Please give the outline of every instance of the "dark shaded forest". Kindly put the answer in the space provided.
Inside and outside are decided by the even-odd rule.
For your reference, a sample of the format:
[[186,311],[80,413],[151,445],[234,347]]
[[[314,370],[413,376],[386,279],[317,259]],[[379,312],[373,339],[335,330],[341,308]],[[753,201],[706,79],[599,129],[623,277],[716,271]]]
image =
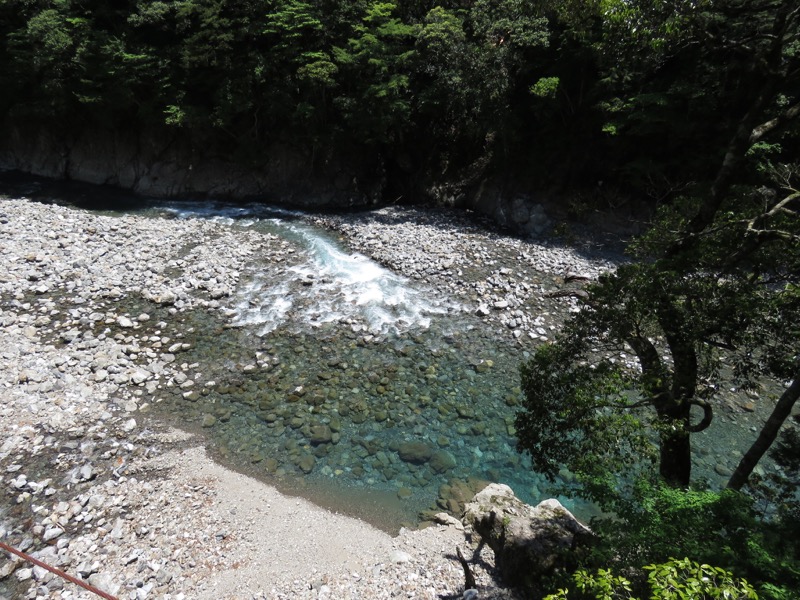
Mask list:
[[[673,2],[608,0],[407,2],[267,0],[84,1],[5,0],[0,7],[0,113],[11,123],[34,123],[65,134],[75,130],[153,131],[220,152],[243,164],[257,164],[276,140],[301,150],[313,167],[344,153],[384,182],[384,198],[426,201],[434,185],[449,184],[456,199],[484,178],[504,178],[523,187],[572,193],[590,191],[588,198],[612,205],[620,197],[634,197],[655,206],[712,180],[732,134],[744,119],[775,117],[796,99],[797,16],[783,27],[780,48],[773,48],[776,11],[787,2],[727,0],[681,0]],[[774,159],[797,152],[796,128],[783,130],[751,151]]]

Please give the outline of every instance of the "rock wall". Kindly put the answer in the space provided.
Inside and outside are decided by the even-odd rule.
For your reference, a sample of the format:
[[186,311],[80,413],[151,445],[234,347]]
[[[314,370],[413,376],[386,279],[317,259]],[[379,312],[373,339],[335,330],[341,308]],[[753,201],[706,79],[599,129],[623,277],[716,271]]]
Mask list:
[[[340,208],[365,207],[382,203],[389,183],[379,156],[356,148],[312,152],[309,148],[278,141],[258,150],[259,159],[247,164],[211,144],[199,142],[183,131],[161,132],[110,130],[81,130],[68,126],[59,131],[38,124],[0,123],[0,169],[13,170],[51,178],[114,186],[146,196],[159,197],[198,196],[231,199],[255,198],[305,208]],[[458,181],[429,181],[416,188],[413,173],[395,173],[393,189],[400,187],[419,198],[403,198],[412,201],[427,199],[439,204],[462,207],[487,215],[501,225],[521,235],[540,236],[549,229],[550,223],[542,205],[527,195],[508,193],[485,178],[483,169],[478,169],[472,178],[457,176]]]
[[380,201],[383,184],[379,177],[371,176],[369,162],[355,153],[343,152],[327,156],[316,156],[281,141],[259,150],[260,160],[246,166],[213,146],[200,144],[181,132],[91,131],[63,134],[38,126],[7,123],[0,126],[0,168],[53,178],[111,185],[143,195],[161,197],[196,196],[237,199],[252,197],[266,198],[272,201],[304,207],[339,207],[366,206]]

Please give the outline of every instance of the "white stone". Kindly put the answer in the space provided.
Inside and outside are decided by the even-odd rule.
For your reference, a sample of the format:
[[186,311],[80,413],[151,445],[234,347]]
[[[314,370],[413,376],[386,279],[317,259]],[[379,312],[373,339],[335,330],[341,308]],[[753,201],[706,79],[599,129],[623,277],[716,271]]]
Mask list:
[[93,467],[89,464],[84,464],[80,469],[80,476],[82,480],[87,481],[93,478],[94,474]]
[[133,383],[138,385],[143,383],[148,380],[152,376],[149,372],[142,369],[137,369],[131,376],[131,380]]
[[395,550],[391,553],[389,558],[391,562],[399,564],[404,563],[410,562],[412,558],[410,554],[401,550]]
[[45,530],[43,537],[44,542],[48,542],[60,536],[64,533],[64,529],[57,527],[53,527]]
[[129,318],[125,316],[120,316],[117,320],[117,325],[118,325],[123,328],[130,328],[134,327],[134,325],[133,321]]

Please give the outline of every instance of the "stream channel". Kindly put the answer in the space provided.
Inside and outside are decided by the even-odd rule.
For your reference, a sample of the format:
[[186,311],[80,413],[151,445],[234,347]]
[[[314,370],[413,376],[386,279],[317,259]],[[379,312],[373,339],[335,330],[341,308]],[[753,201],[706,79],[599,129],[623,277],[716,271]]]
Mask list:
[[[189,340],[193,348],[182,360],[199,363],[199,369],[217,384],[206,396],[188,401],[178,394],[167,395],[155,410],[169,414],[203,413],[217,416],[213,426],[204,428],[217,456],[254,474],[264,473],[284,480],[302,477],[312,498],[333,508],[397,523],[414,523],[420,511],[434,507],[442,483],[473,478],[509,483],[527,502],[539,501],[544,485],[514,448],[513,406],[517,404],[520,349],[502,342],[456,303],[425,286],[405,279],[363,256],[346,251],[330,234],[305,222],[299,214],[263,207],[225,207],[207,204],[169,204],[156,208],[180,218],[209,218],[279,236],[297,248],[297,263],[281,271],[255,269],[253,278],[242,282],[233,303],[232,328],[212,322],[208,314],[193,312]],[[252,360],[255,355],[257,368],[251,371],[235,367]]]
[[[214,219],[225,227],[246,229],[281,238],[291,246],[292,259],[281,266],[252,264],[227,302],[227,315],[201,310],[180,312],[183,341],[191,346],[181,357],[214,384],[188,400],[179,388],[157,390],[151,417],[200,433],[214,456],[224,463],[335,510],[360,517],[389,530],[418,523],[420,511],[446,508],[448,484],[454,481],[485,480],[506,483],[526,502],[535,503],[556,493],[557,487],[531,471],[529,460],[517,452],[513,422],[520,396],[518,367],[536,343],[505,340],[461,304],[419,281],[409,280],[348,249],[332,233],[310,224],[303,214],[260,204],[238,205],[208,202],[142,201],[112,202],[113,211],[128,210],[157,219]],[[175,320],[165,309],[140,298],[127,298],[131,313],[147,310],[158,320]],[[115,215],[98,201],[104,190],[81,196],[79,205]],[[588,517],[590,509],[562,496],[560,501],[581,516]],[[704,469],[712,479],[718,457],[708,457]],[[65,193],[55,201],[77,203]]]

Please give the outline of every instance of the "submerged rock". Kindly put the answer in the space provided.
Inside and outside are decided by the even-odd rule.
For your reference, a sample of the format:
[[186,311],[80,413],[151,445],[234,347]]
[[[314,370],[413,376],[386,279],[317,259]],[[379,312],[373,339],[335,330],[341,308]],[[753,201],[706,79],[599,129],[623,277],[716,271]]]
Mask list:
[[315,425],[311,427],[311,433],[309,440],[313,445],[326,444],[331,442],[333,436],[331,428],[327,425]]
[[298,461],[298,466],[304,473],[308,474],[313,470],[315,463],[315,457],[311,454],[303,454]]
[[444,450],[440,450],[433,453],[430,459],[429,464],[433,471],[440,474],[448,471],[454,468],[457,464],[456,460],[450,452]]
[[423,442],[404,442],[399,445],[398,449],[398,453],[401,459],[406,462],[419,465],[424,464],[430,460],[433,454],[433,448],[429,445]]

